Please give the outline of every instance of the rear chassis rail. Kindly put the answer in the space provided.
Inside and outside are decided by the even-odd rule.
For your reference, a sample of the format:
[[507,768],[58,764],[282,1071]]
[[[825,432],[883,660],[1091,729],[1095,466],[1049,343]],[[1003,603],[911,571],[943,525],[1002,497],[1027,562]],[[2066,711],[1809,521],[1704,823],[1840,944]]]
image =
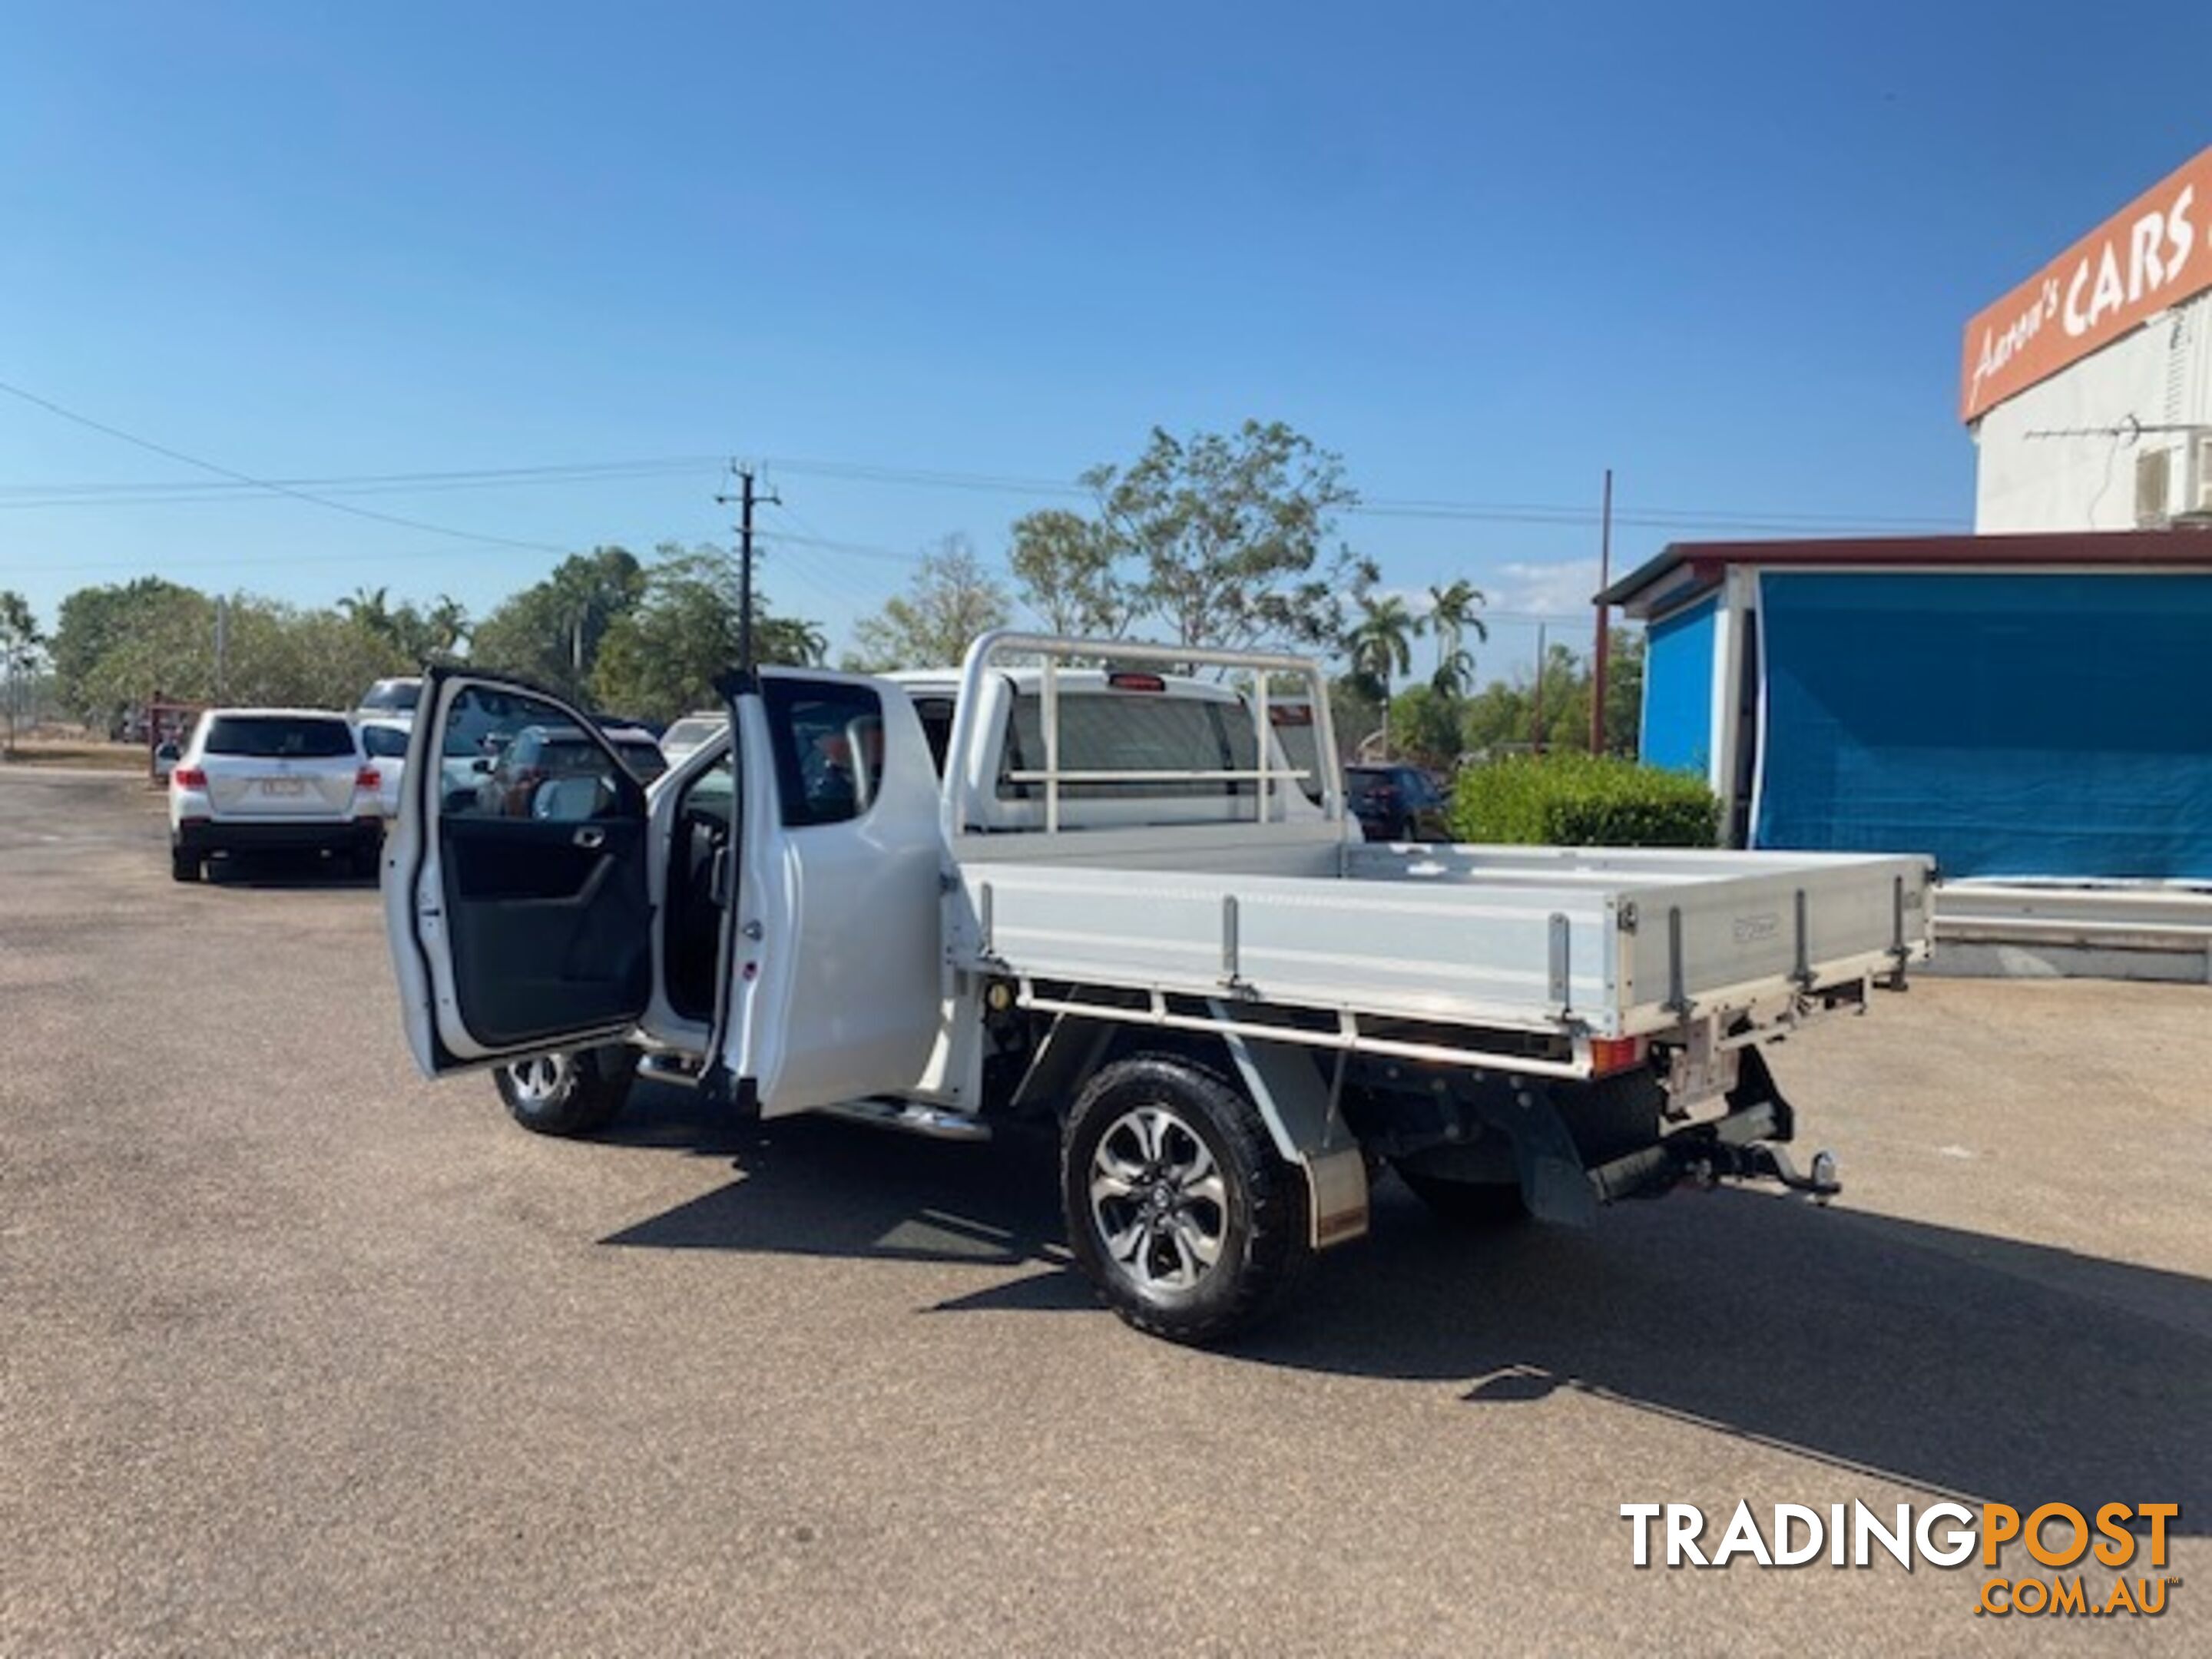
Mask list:
[[1588,1224],[1600,1207],[1626,1200],[1662,1196],[1686,1182],[1710,1188],[1722,1181],[1771,1181],[1824,1203],[1841,1191],[1832,1153],[1818,1152],[1808,1173],[1800,1172],[1780,1145],[1795,1139],[1796,1116],[1758,1048],[1744,1048],[1721,1115],[1694,1122],[1668,1099],[1656,1067],[1641,1067],[1589,1082],[1500,1077],[1429,1081],[1430,1097],[1374,1096],[1352,1108],[1355,1128],[1373,1154],[1395,1161],[1407,1158],[1448,1178],[1516,1182],[1531,1214],[1565,1224]]
[[[1208,997],[1147,985],[1081,984],[1019,975],[1009,980],[1015,1006],[1044,1014],[1109,1021],[1167,1030],[1297,1045],[1316,1049],[1449,1067],[1473,1067],[1547,1078],[1588,1080],[1607,1074],[1588,1030],[1571,1025],[1546,1032],[1382,1015],[1344,1006],[1321,1008],[1262,1000],[1247,994]],[[1872,991],[1903,986],[1867,975],[1802,992],[1770,1008],[1713,1009],[1692,1013],[1674,1028],[1651,1034],[1647,1042],[1655,1052],[1729,1055],[1782,1040],[1820,1017],[1845,1007],[1863,1013]]]
[[[1517,1184],[1532,1214],[1553,1222],[1586,1225],[1606,1204],[1720,1181],[1770,1180],[1825,1202],[1841,1189],[1826,1152],[1803,1175],[1778,1146],[1794,1138],[1796,1115],[1776,1086],[1761,1048],[1844,1006],[1863,1012],[1870,993],[1888,981],[1869,975],[1755,1008],[1708,1011],[1658,1035],[1624,1064],[1579,1028],[1545,1032],[1417,1022],[1342,1008],[1312,1008],[1237,996],[1010,976],[991,981],[999,1006],[1038,1018],[1055,1030],[1118,1031],[1125,1051],[1156,1030],[1163,1045],[1232,1055],[1285,1152],[1316,1173],[1328,1158],[1370,1167],[1406,1159],[1448,1178]],[[1340,1243],[1365,1231],[1364,1182],[1328,1221],[1316,1205],[1315,1244]],[[1025,1085],[1018,1092],[1040,1105],[1054,1099],[1057,1091]],[[1302,1109],[1289,1097],[1320,1091]]]

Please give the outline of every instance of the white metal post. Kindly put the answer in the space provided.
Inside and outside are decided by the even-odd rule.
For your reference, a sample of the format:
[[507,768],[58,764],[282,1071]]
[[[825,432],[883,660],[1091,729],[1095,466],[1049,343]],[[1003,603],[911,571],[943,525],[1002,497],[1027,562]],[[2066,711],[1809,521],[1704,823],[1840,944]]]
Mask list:
[[1043,659],[1041,690],[1041,716],[1045,751],[1046,832],[1050,834],[1058,832],[1060,814],[1060,727],[1056,657],[1048,653]]

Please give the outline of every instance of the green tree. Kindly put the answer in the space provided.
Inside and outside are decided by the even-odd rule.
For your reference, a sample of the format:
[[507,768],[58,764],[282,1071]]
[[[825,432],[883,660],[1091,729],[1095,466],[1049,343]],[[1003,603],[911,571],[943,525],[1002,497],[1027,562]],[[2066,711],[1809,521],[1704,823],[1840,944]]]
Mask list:
[[1397,753],[1419,765],[1446,774],[1455,769],[1462,749],[1460,698],[1438,692],[1432,684],[1418,682],[1396,696],[1391,705],[1389,727]]
[[341,709],[352,708],[374,679],[412,671],[422,664],[396,629],[378,632],[362,625],[359,617],[333,607],[306,610],[240,593],[228,599],[228,644],[222,696],[233,703],[291,704]]
[[353,594],[337,600],[337,610],[349,621],[371,635],[397,641],[397,621],[387,603],[388,588],[380,586],[372,590],[364,586],[357,588]]
[[1082,475],[1098,503],[1094,519],[1064,512],[1032,514],[1018,524],[1010,557],[1022,598],[1054,628],[1119,635],[1148,623],[1178,642],[1195,647],[1325,646],[1336,642],[1360,565],[1349,549],[1333,542],[1335,512],[1358,499],[1343,480],[1341,461],[1284,423],[1247,421],[1232,434],[1199,433],[1182,440],[1156,427],[1144,452],[1127,467],[1103,465]]
[[970,642],[981,633],[1006,624],[1010,605],[1005,588],[983,568],[965,536],[945,536],[935,550],[925,555],[905,593],[889,599],[879,615],[860,622],[854,631],[855,650],[846,657],[845,666],[866,672],[960,664]]
[[[65,712],[112,735],[120,729],[124,714],[160,685],[167,653],[152,642],[165,636],[179,650],[207,650],[211,672],[212,602],[195,590],[150,576],[127,583],[83,587],[65,597],[58,608],[51,652],[57,699]],[[167,678],[181,684],[185,675],[173,672]]]
[[[600,706],[636,717],[668,720],[713,702],[714,679],[739,663],[741,607],[738,574],[729,555],[710,545],[690,549],[665,543],[643,573],[641,597],[613,622],[596,657],[589,690]],[[757,659],[763,663],[813,664],[820,661],[824,641],[815,623],[769,615],[767,598],[756,587],[754,641]]]
[[1455,702],[1471,687],[1474,668],[1474,658],[1464,647],[1464,637],[1471,630],[1478,641],[1487,642],[1487,627],[1477,613],[1486,599],[1481,592],[1463,578],[1428,588],[1431,605],[1427,621],[1437,640],[1437,662],[1430,684],[1440,697]]
[[1420,634],[1425,624],[1397,594],[1385,594],[1379,598],[1364,594],[1358,599],[1359,619],[1341,636],[1352,686],[1382,710],[1382,744],[1386,756],[1390,747],[1389,710],[1395,676],[1411,672],[1411,642]]
[[602,647],[617,623],[640,604],[647,586],[646,570],[634,555],[619,546],[605,546],[564,559],[547,579],[509,596],[477,626],[471,636],[471,662],[493,671],[515,675],[573,698],[587,696]]
[[441,594],[422,618],[428,658],[451,658],[471,635],[471,623],[466,607],[447,594]]
[[[1540,701],[1534,672],[1523,671],[1512,683],[1495,682],[1462,704],[1462,730],[1466,747],[1493,757],[1532,750],[1584,751],[1588,750],[1593,687],[1588,661],[1568,646],[1549,645],[1543,667]],[[1642,639],[1627,630],[1615,630],[1607,697],[1606,743],[1610,752],[1633,756],[1640,714]]]
[[1055,635],[1089,637],[1121,637],[1126,633],[1137,607],[1137,598],[1119,566],[1124,550],[1103,524],[1066,509],[1045,509],[1025,515],[1012,524],[1008,559],[1021,598]]
[[456,600],[443,595],[428,610],[410,600],[391,605],[386,587],[363,588],[337,602],[337,614],[366,638],[388,647],[404,666],[417,666],[432,659],[451,659],[470,629],[466,611]]
[[57,636],[57,665],[63,679],[64,703],[74,714],[113,735],[120,732],[127,712],[153,699],[210,702],[216,684],[216,600],[197,590],[150,577],[118,587],[80,591],[64,599]]
[[[372,680],[415,669],[434,652],[437,632],[413,604],[392,605],[387,591],[363,589],[328,608],[305,610],[241,592],[217,599],[192,589],[149,578],[124,586],[81,589],[64,599],[54,644],[58,701],[65,709],[112,732],[119,730],[125,713],[153,699],[351,708]],[[216,650],[217,605],[223,612],[222,661]]]
[[18,722],[24,711],[27,680],[37,667],[46,642],[27,600],[15,590],[0,590],[0,704],[4,704],[5,723],[4,754],[12,757],[15,750]]
[[1639,754],[1644,669],[1645,635],[1640,629],[1614,629],[1611,632],[1605,724],[1606,752],[1636,758]]

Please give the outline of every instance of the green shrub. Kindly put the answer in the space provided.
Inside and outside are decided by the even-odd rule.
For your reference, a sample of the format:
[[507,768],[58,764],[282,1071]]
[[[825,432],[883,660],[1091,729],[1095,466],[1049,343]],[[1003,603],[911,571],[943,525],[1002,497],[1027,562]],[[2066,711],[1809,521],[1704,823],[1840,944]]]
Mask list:
[[1709,847],[1716,843],[1720,805],[1702,778],[1620,758],[1571,752],[1510,757],[1462,772],[1454,789],[1450,823],[1455,838],[1463,842],[1577,846]]

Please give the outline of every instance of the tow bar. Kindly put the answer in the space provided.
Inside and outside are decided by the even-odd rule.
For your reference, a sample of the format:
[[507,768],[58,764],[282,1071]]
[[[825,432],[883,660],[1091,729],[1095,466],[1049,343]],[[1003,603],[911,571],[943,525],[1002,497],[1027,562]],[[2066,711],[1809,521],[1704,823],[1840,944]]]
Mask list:
[[1795,1114],[1776,1089],[1762,1055],[1751,1048],[1744,1053],[1739,1085],[1729,1097],[1733,1109],[1721,1119],[1673,1133],[1655,1145],[1586,1170],[1587,1178],[1599,1203],[1661,1195],[1686,1181],[1709,1189],[1723,1180],[1771,1180],[1824,1206],[1842,1190],[1834,1155],[1825,1149],[1813,1154],[1809,1171],[1801,1172],[1776,1142],[1792,1139]]
[[1734,1113],[1717,1122],[1671,1134],[1659,1144],[1587,1170],[1587,1177],[1600,1204],[1631,1198],[1659,1196],[1686,1181],[1708,1190],[1724,1180],[1771,1180],[1824,1206],[1842,1189],[1833,1154],[1825,1149],[1814,1153],[1808,1171],[1800,1172],[1786,1152],[1764,1138],[1775,1130],[1770,1106],[1764,1103]]
[[1708,1189],[1723,1179],[1772,1179],[1790,1190],[1810,1195],[1815,1203],[1825,1206],[1841,1189],[1834,1155],[1826,1149],[1814,1152],[1808,1172],[1799,1172],[1784,1151],[1761,1141],[1738,1146],[1718,1143],[1701,1156],[1692,1158],[1684,1170],[1684,1177]]

